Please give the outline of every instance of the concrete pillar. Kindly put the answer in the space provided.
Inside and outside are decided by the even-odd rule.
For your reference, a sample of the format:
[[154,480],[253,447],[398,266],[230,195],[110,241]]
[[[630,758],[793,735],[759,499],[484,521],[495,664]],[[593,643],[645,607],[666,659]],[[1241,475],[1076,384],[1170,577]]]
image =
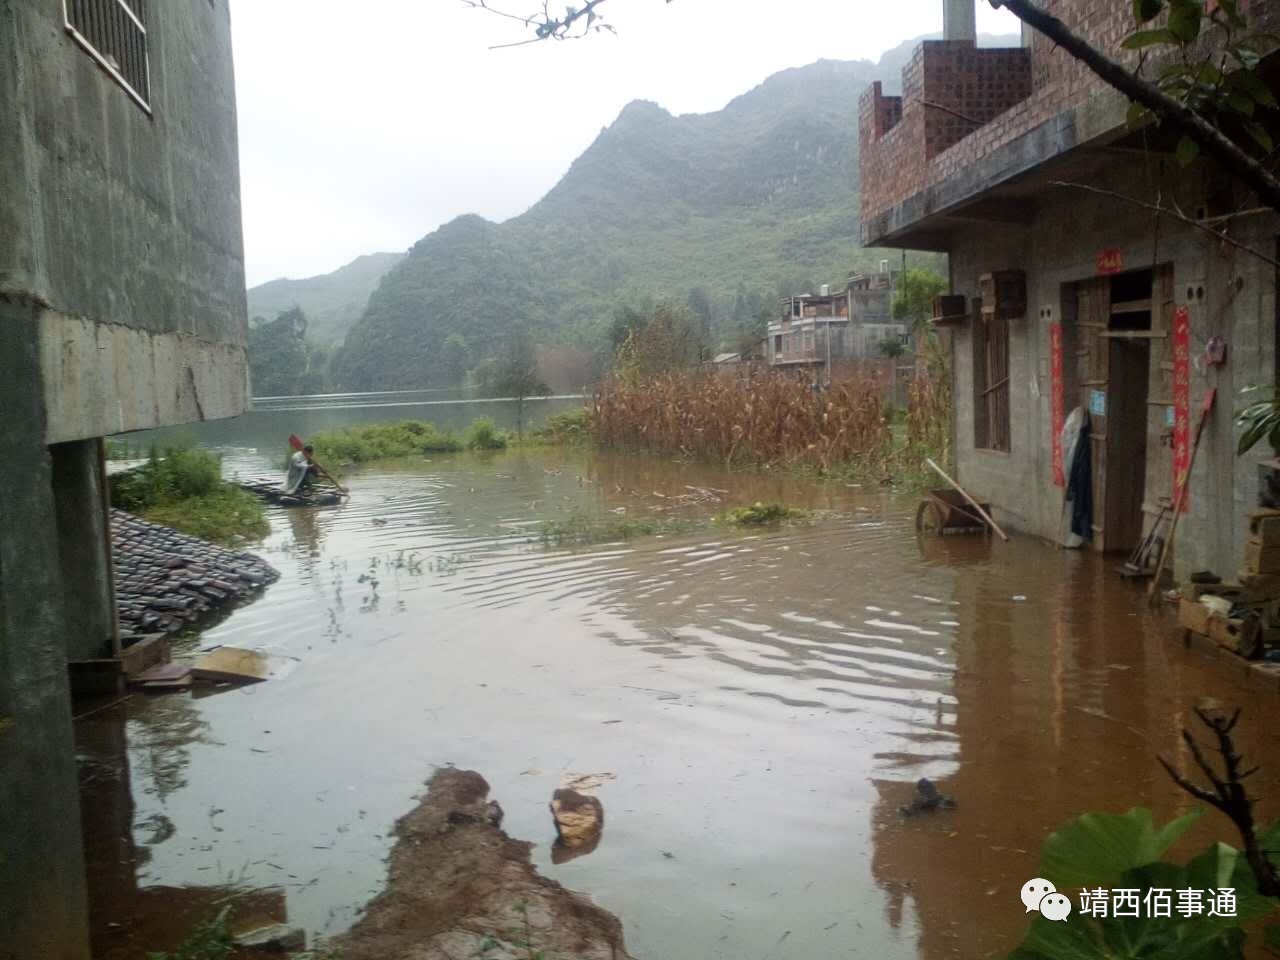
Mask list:
[[5,411],[5,429],[0,432],[0,637],[0,960],[37,957],[52,960],[85,960],[89,956],[86,888],[67,663],[66,599],[63,592],[50,454],[44,443],[45,417],[35,325],[36,306],[0,299],[0,409]]
[[57,518],[57,532],[62,584],[66,595],[76,599],[64,610],[68,660],[85,660],[115,656],[113,639],[115,633],[114,596],[109,565],[109,535],[106,525],[104,493],[99,456],[99,441],[95,439],[50,445],[53,493]]
[[967,40],[976,43],[976,19],[975,0],[943,0],[944,8],[944,40]]

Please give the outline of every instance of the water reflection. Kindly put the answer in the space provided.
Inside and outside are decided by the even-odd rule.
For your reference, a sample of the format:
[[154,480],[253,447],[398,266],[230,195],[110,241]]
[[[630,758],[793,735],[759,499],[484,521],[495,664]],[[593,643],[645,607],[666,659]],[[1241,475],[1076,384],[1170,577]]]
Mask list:
[[[300,879],[287,895],[290,913],[314,932],[337,932],[380,884],[388,830],[436,763],[479,769],[504,807],[511,835],[536,841],[539,867],[620,914],[637,957],[713,957],[767,952],[776,958],[842,955],[853,941],[886,958],[1000,955],[1016,942],[1025,921],[1017,896],[1047,832],[1082,811],[1149,804],[1166,817],[1186,805],[1153,761],[1158,750],[1177,756],[1176,729],[1195,696],[1251,703],[1245,747],[1258,758],[1280,755],[1276,710],[1216,666],[1169,643],[1169,625],[1094,559],[1019,539],[1007,545],[976,537],[917,538],[912,503],[858,488],[646,458],[525,449],[489,457],[450,457],[352,475],[352,501],[334,511],[276,513],[266,551],[283,576],[263,600],[238,612],[206,638],[296,656],[302,663],[287,679],[185,705],[202,723],[162,798],[147,794],[165,763],[132,769],[148,883],[176,885],[220,864],[247,865],[246,883],[267,886],[278,868]],[[571,862],[555,853],[545,804],[564,772],[611,769],[609,842]],[[703,523],[693,534],[546,551],[533,534],[542,519],[579,510],[602,515],[680,513]],[[743,533],[708,522],[727,506],[773,499],[830,512],[820,524]],[[904,819],[897,812],[923,776],[957,799],[957,810]],[[159,699],[130,704],[134,722],[196,729]],[[1196,843],[1230,832],[1207,816],[1197,828]],[[1258,793],[1274,798],[1280,769],[1258,775]]]

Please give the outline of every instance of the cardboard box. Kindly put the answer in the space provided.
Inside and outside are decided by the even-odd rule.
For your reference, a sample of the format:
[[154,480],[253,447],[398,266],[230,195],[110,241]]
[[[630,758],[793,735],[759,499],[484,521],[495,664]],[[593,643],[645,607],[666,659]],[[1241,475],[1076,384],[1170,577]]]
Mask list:
[[1209,608],[1196,601],[1190,601],[1184,597],[1180,602],[1179,609],[1179,624],[1191,632],[1207,636],[1210,632],[1210,620],[1216,617]]
[[1257,621],[1234,618],[1230,619],[1212,615],[1209,622],[1209,635],[1218,645],[1232,652],[1251,659],[1258,655],[1261,626]]

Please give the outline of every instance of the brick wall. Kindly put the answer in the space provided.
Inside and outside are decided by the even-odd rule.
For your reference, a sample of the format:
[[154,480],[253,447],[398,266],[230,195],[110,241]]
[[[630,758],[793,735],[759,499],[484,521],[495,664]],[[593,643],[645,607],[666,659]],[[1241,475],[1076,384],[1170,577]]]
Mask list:
[[[1030,49],[976,49],[966,41],[925,42],[904,70],[902,103],[891,107],[876,85],[863,96],[860,110],[872,118],[893,108],[901,115],[897,124],[878,130],[872,121],[861,124],[861,208],[864,222],[956,171],[981,160],[986,154],[1086,99],[1104,86],[1087,68],[1036,32]],[[1042,5],[1091,43],[1129,64],[1135,55],[1119,51],[1120,41],[1133,29],[1132,6],[1120,0],[1044,0]],[[925,99],[984,122],[980,128],[923,103]]]

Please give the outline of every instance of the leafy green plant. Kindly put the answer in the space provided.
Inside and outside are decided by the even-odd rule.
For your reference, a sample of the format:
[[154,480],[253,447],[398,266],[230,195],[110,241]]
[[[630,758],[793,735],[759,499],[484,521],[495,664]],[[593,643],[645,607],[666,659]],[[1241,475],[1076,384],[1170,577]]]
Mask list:
[[[1234,890],[1235,916],[1213,916],[1207,908],[1202,914],[1186,915],[1171,909],[1171,916],[1152,916],[1150,910],[1137,910],[1141,917],[1082,915],[1077,907],[1066,921],[1051,921],[1036,913],[1021,945],[1011,955],[1009,960],[1136,960],[1153,957],[1162,960],[1227,960],[1244,957],[1245,925],[1276,910],[1280,903],[1259,893],[1256,879],[1242,852],[1224,843],[1216,843],[1183,865],[1160,859],[1201,814],[1197,811],[1157,827],[1149,810],[1136,807],[1124,814],[1086,813],[1049,836],[1042,847],[1040,873],[1063,893],[1070,889],[1135,890],[1141,904],[1151,891]],[[1280,823],[1276,823],[1259,838],[1271,850],[1280,846]]]
[[[1274,151],[1273,138],[1256,116],[1260,110],[1277,108],[1277,99],[1257,71],[1261,58],[1280,45],[1280,38],[1273,34],[1251,30],[1240,0],[1219,0],[1214,4],[1201,0],[1133,0],[1133,10],[1139,28],[1124,40],[1121,47],[1142,52],[1137,71],[1143,73],[1150,52],[1165,52],[1151,80],[1156,87],[1218,127],[1241,127],[1263,155]],[[1200,152],[1200,145],[1186,133],[1180,138],[1175,155],[1184,167],[1194,161]],[[1131,125],[1147,122],[1153,115],[1144,107],[1135,103],[1128,114]],[[1202,42],[1211,33],[1215,43]],[[1164,15],[1163,26],[1154,25]]]
[[1242,430],[1237,449],[1238,456],[1248,452],[1265,437],[1274,450],[1280,451],[1280,390],[1273,386],[1265,387],[1253,386],[1245,389],[1242,393],[1249,394],[1264,390],[1270,391],[1272,395],[1255,401],[1237,413],[1236,423]]
[[224,908],[218,915],[196,925],[185,941],[173,952],[149,952],[146,960],[227,960],[233,955],[235,948],[234,939],[228,926],[229,908]]
[[135,511],[192,497],[209,495],[219,490],[223,485],[220,459],[209,451],[198,449],[169,448],[163,452],[153,448],[147,462],[138,468],[113,475],[109,482],[112,503],[126,510]]
[[508,438],[505,432],[499,430],[490,418],[476,418],[470,425],[466,433],[465,443],[469,450],[488,451],[504,449],[508,443]]

